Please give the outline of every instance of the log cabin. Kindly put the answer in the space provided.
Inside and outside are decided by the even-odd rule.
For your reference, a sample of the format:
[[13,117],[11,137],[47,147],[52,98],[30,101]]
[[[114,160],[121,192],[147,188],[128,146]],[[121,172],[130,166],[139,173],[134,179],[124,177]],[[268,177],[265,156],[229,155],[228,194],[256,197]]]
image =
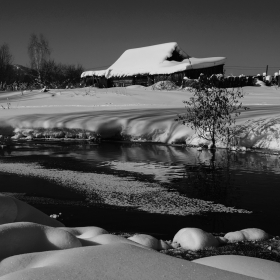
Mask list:
[[127,50],[120,56],[118,60],[107,69],[95,71],[84,71],[81,76],[85,81],[91,80],[91,84],[101,88],[108,88],[106,87],[137,85],[149,86],[159,81],[167,80],[171,80],[178,86],[182,85],[184,76],[194,80],[202,73],[206,75],[218,74],[222,74],[224,70],[225,57],[217,57],[199,58],[191,57],[180,48],[176,42],[172,42],[145,47],[131,49]]

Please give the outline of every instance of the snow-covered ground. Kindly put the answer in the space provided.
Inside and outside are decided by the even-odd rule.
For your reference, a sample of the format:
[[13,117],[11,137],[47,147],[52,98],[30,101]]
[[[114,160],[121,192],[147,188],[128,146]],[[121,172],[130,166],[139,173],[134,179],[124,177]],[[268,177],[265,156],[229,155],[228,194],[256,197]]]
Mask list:
[[[99,133],[103,137],[113,137],[117,135],[127,136],[135,140],[161,142],[165,143],[184,142],[191,144],[198,144],[202,141],[195,136],[194,132],[186,126],[180,125],[174,120],[178,113],[184,113],[184,105],[181,101],[189,99],[192,94],[188,90],[168,91],[157,91],[135,86],[135,88],[115,88],[105,89],[87,88],[63,90],[58,89],[43,93],[36,91],[26,91],[22,96],[21,92],[0,92],[0,135],[7,135],[16,129],[16,131],[28,129],[32,131],[42,128],[49,130],[55,128],[62,129],[81,129]],[[243,87],[245,96],[242,102],[251,109],[242,113],[237,121],[237,125],[244,125],[244,129],[240,137],[240,145],[249,148],[262,148],[280,150],[280,89],[276,87]]]

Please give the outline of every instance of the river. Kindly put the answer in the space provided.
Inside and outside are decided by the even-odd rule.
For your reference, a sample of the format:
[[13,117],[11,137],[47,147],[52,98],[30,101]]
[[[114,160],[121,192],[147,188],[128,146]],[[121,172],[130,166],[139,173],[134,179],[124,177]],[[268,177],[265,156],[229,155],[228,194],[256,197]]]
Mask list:
[[85,226],[90,225],[101,226],[112,231],[143,232],[153,234],[158,237],[171,238],[181,227],[198,227],[210,232],[226,232],[251,227],[261,228],[272,234],[278,235],[280,231],[279,219],[280,215],[279,207],[280,187],[280,160],[278,155],[268,154],[252,151],[242,153],[228,152],[224,149],[217,149],[215,162],[211,161],[212,153],[208,150],[198,151],[194,148],[179,145],[175,146],[142,142],[103,142],[97,145],[85,143],[68,142],[68,143],[40,142],[33,144],[24,143],[9,147],[2,147],[0,159],[2,166],[6,164],[38,164],[45,170],[66,170],[83,174],[82,172],[111,175],[117,178],[127,178],[132,181],[138,181],[146,184],[158,184],[163,188],[187,197],[215,203],[230,207],[252,211],[252,213],[210,212],[197,215],[175,215],[168,213],[149,213],[149,211],[137,211],[128,207],[112,207],[88,206],[82,202],[87,200],[87,195],[64,186],[50,177],[44,178],[22,172],[16,172],[0,169],[1,192],[9,194],[16,194],[36,207],[49,214],[61,213],[62,221],[68,226]]

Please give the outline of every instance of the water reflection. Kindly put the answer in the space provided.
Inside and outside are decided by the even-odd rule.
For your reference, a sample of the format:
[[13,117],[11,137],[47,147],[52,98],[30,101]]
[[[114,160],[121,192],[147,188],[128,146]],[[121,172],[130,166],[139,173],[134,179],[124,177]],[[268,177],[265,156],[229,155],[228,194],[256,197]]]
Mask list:
[[280,194],[279,182],[280,160],[278,155],[270,155],[252,152],[242,153],[230,153],[223,149],[217,150],[215,160],[211,162],[212,155],[209,150],[198,151],[194,148],[178,146],[157,145],[146,143],[103,143],[95,145],[71,143],[57,144],[46,143],[38,145],[20,145],[8,148],[4,146],[0,151],[1,157],[28,158],[36,156],[36,161],[42,157],[46,158],[50,169],[60,158],[64,160],[59,168],[69,169],[70,161],[76,163],[70,168],[82,168],[81,164],[87,166],[87,170],[107,172],[114,170],[127,172],[127,176],[134,174],[142,174],[151,180],[155,180],[171,190],[175,189],[188,197],[199,198],[245,209],[273,213],[278,212],[278,198]]
[[11,155],[11,151],[12,152],[9,146],[1,145],[0,146],[0,156],[4,156],[2,157],[6,156]]
[[[194,148],[178,146],[170,146],[157,144],[139,143],[103,143],[99,145],[80,144],[70,143],[63,143],[59,144],[25,144],[14,146],[0,146],[0,156],[19,156],[48,155],[51,157],[62,157],[60,156],[70,157],[93,163],[101,163],[113,161],[132,163],[156,163],[158,167],[163,166],[163,168],[168,166],[172,169],[180,169],[184,165],[196,165],[199,167],[204,164],[204,166],[209,165],[212,155],[209,150],[198,151]],[[277,175],[280,171],[280,160],[279,155],[272,155],[252,152],[242,153],[229,153],[224,149],[220,149],[216,151],[215,165],[220,168],[223,167],[233,169],[239,169],[257,172],[271,171]]]
[[200,161],[195,165],[184,165],[185,169],[185,177],[181,180],[173,180],[174,184],[177,181],[179,189],[183,192],[190,196],[207,200],[214,200],[218,202],[225,202],[232,205],[235,203],[238,196],[238,189],[235,185],[235,180],[233,175],[230,170],[230,157],[226,157],[216,162],[211,162],[211,160],[206,160]]

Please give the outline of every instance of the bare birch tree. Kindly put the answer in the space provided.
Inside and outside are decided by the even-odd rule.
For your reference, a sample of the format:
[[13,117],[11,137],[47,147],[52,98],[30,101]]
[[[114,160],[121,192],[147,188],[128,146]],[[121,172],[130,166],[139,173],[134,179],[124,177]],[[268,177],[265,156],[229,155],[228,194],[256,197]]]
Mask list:
[[36,70],[38,75],[38,79],[40,83],[42,82],[41,77],[41,71],[43,63],[48,59],[51,53],[51,48],[50,50],[49,44],[46,38],[41,33],[38,37],[36,34],[31,34],[28,46],[28,52],[30,59],[31,68],[35,69]]
[[12,74],[12,63],[13,57],[10,51],[8,44],[4,43],[4,44],[0,46],[0,81],[3,82],[8,82],[9,79]]

